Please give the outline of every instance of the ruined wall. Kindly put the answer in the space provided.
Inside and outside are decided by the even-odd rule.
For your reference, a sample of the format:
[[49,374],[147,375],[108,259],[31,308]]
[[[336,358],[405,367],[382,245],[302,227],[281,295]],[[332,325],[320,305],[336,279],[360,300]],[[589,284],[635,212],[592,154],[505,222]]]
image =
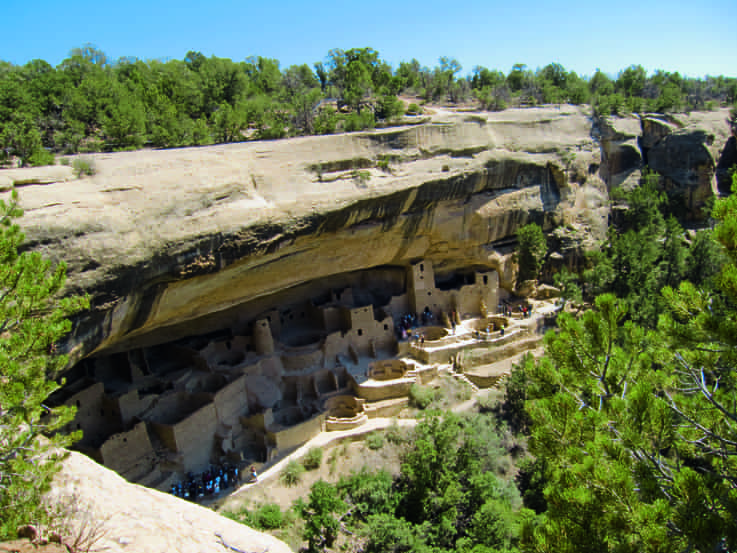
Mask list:
[[248,414],[248,407],[246,387],[247,376],[241,376],[219,390],[214,396],[214,403],[216,410],[218,419],[225,424],[235,424],[240,416]]
[[202,471],[210,464],[217,426],[217,414],[214,404],[208,404],[194,412],[183,420],[172,426],[173,436],[176,446],[176,450],[182,454],[185,471]]
[[278,450],[279,454],[295,449],[303,444],[310,439],[320,434],[324,426],[325,414],[321,413],[307,420],[289,427],[280,427],[276,430],[267,430],[267,434],[270,442]]
[[100,448],[100,457],[104,465],[113,470],[120,473],[124,473],[136,464],[141,459],[152,454],[153,450],[146,427],[145,422],[138,422],[130,431],[114,434],[107,439]]
[[111,426],[115,427],[117,421],[109,416],[109,411],[105,410],[106,403],[103,383],[84,380],[77,384],[81,389],[72,394],[64,404],[76,407],[77,411],[74,418],[67,427],[67,431],[82,430],[84,444],[97,444],[108,435]]

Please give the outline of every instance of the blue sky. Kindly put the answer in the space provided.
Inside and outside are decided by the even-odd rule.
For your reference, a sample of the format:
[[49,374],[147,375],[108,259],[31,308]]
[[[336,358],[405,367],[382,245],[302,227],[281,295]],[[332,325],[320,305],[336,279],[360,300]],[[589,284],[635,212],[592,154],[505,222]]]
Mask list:
[[128,0],[112,1],[66,0],[2,0],[0,27],[0,58],[19,65],[38,57],[56,66],[75,48],[91,43],[114,60],[124,55],[147,59],[183,59],[188,49],[239,61],[252,54],[279,59],[283,68],[292,64],[322,62],[331,48],[372,47],[393,66],[416,57],[425,66],[435,67],[440,56],[455,57],[463,66],[462,74],[469,74],[477,64],[508,73],[514,63],[523,63],[533,70],[554,61],[582,75],[592,75],[597,67],[613,76],[631,64],[640,64],[650,72],[661,69],[695,77],[710,75],[737,76],[737,0],[666,1],[656,0],[577,1],[505,0],[436,1],[368,0],[340,1],[252,0]]

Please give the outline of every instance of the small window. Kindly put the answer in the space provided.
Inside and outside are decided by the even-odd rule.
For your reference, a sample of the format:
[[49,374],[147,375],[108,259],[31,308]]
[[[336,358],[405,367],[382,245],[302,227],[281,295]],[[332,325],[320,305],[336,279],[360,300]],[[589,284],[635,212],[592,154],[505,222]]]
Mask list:
[[226,341],[226,347],[229,351],[231,348],[231,343],[230,341]]
[[483,276],[483,281],[484,285],[488,284],[488,276],[486,275]]
[[81,407],[80,401],[78,400],[76,400],[76,406],[77,408]]
[[420,271],[423,272],[424,270],[424,264],[421,263],[420,266]]
[[362,336],[363,332],[362,329],[358,329],[357,332],[358,336]]
[[388,324],[384,324],[383,326],[385,331],[389,330]]
[[431,296],[432,292],[431,294],[431,291],[428,291],[427,294],[429,296]]

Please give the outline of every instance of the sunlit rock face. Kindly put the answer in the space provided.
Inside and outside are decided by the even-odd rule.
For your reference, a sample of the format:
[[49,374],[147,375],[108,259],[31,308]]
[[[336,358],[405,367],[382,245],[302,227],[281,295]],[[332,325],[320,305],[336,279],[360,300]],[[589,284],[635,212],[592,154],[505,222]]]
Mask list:
[[608,219],[610,187],[635,184],[646,163],[662,174],[668,190],[683,195],[686,212],[696,218],[713,187],[714,159],[726,140],[725,112],[659,117],[592,119],[587,108],[565,106],[476,114],[437,113],[430,123],[370,132],[171,150],[93,155],[98,174],[76,180],[68,167],[6,171],[4,181],[22,183],[23,226],[32,249],[68,264],[69,291],[90,293],[92,309],[79,317],[66,347],[74,362],[90,355],[102,355],[171,342],[183,337],[248,323],[265,311],[308,299],[310,294],[350,280],[346,275],[383,267],[404,269],[420,259],[430,261],[439,275],[472,270],[495,270],[502,288],[512,290],[516,272],[510,256],[518,227],[533,221],[549,231],[563,226],[571,232],[551,242],[568,257],[604,237]]

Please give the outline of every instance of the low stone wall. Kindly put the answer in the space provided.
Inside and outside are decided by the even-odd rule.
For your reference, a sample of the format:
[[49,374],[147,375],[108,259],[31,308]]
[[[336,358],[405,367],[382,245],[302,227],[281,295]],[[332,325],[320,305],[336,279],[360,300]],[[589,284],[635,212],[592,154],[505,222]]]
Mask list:
[[474,331],[485,332],[488,328],[490,332],[498,331],[502,326],[506,328],[509,327],[509,319],[502,316],[492,316],[489,317],[467,321],[464,326]]
[[401,411],[409,406],[409,397],[403,397],[384,400],[368,404],[365,407],[367,418],[387,417],[391,417],[399,415]]
[[409,390],[411,386],[415,382],[415,378],[402,378],[389,381],[382,381],[368,380],[355,386],[354,393],[360,398],[370,401],[377,401],[405,396],[409,395]]
[[426,326],[428,327],[423,327],[417,330],[420,336],[424,336],[426,342],[438,341],[448,336],[448,329],[441,326]]
[[467,372],[463,374],[467,377],[466,378],[479,388],[483,389],[492,387],[496,385],[498,381],[502,379],[506,374],[484,375],[473,373]]
[[297,448],[307,441],[316,436],[321,432],[324,426],[324,422],[327,416],[325,413],[321,413],[305,421],[290,427],[273,427],[267,428],[267,435],[270,443],[277,449],[279,454]]
[[404,377],[407,370],[407,365],[404,361],[397,359],[387,359],[369,364],[368,376],[370,379],[378,381],[385,381]]
[[368,417],[365,413],[361,413],[349,418],[326,417],[325,431],[334,431],[347,430],[359,427],[367,422]]

